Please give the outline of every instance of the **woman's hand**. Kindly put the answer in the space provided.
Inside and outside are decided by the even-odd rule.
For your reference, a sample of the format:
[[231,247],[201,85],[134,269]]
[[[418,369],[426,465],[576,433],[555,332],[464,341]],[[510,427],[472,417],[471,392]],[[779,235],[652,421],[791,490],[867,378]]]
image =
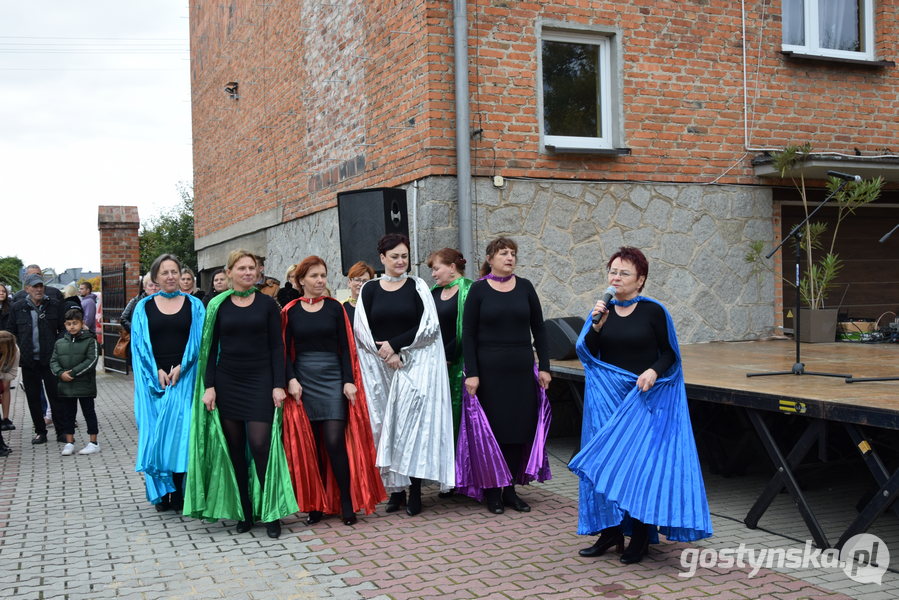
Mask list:
[[479,385],[479,377],[469,377],[464,380],[466,390],[470,396],[475,396]]
[[350,405],[354,405],[356,400],[357,389],[355,385],[351,383],[345,383],[343,386],[343,392],[346,397],[350,403]]
[[655,383],[658,376],[656,372],[651,368],[643,372],[638,378],[636,384],[639,389],[644,393],[654,386]]
[[287,394],[291,397],[298,403],[302,394],[302,387],[296,378],[292,378],[288,383]]
[[163,391],[167,386],[171,384],[168,373],[161,369],[158,369],[158,382]]
[[216,394],[214,386],[206,389],[203,395],[202,400],[208,411],[215,410],[216,406]]
[[538,371],[538,383],[540,387],[547,390],[552,379],[551,374],[546,371]]
[[175,366],[169,371],[168,376],[170,383],[172,386],[176,385],[180,377],[181,366],[180,364]]
[[272,393],[273,403],[276,408],[281,407],[283,403],[287,396],[285,390],[282,388],[273,388]]
[[401,359],[398,354],[392,354],[386,361],[387,366],[393,369],[397,370],[402,368],[403,364]]
[[377,341],[375,342],[378,347],[378,354],[383,360],[387,361],[395,352],[389,342],[384,341],[384,342]]
[[608,317],[608,308],[602,300],[598,300],[591,313],[591,319],[595,317],[596,315],[601,314],[602,316],[598,322],[593,324],[592,326],[595,331],[599,331],[599,329],[603,326],[605,322]]

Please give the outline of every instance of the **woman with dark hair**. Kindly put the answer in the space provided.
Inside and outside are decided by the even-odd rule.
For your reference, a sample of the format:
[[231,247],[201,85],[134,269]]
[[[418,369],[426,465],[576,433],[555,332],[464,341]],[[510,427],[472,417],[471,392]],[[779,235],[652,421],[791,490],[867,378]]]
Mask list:
[[[578,552],[585,557],[599,556],[615,545],[622,547],[625,530],[631,530],[631,540],[619,561],[626,564],[642,561],[650,542],[657,541],[656,525],[669,540],[689,542],[712,536],[712,527],[687,406],[685,388],[676,334],[669,312],[657,301],[641,295],[648,273],[648,260],[638,248],[623,247],[608,261],[608,283],[616,290],[608,308],[600,299],[585,323],[576,345],[586,376],[581,450],[568,465],[580,478],[578,534],[599,536],[595,544]],[[591,319],[601,314],[597,323]]]
[[375,276],[375,272],[373,268],[363,261],[358,261],[351,266],[346,275],[349,283],[350,295],[344,302],[344,308],[348,315],[351,325],[354,321],[355,309],[361,288],[364,284]]
[[162,254],[154,261],[148,275],[161,289],[138,302],[133,312],[131,328],[131,353],[134,371],[135,413],[139,436],[135,471],[144,472],[147,498],[160,512],[171,508],[180,513],[183,505],[183,477],[187,470],[191,407],[202,327],[205,311],[200,300],[179,290],[181,263],[173,254]]
[[213,298],[220,293],[228,289],[228,282],[227,277],[223,268],[216,268],[212,274],[212,280],[209,292],[203,297],[203,302],[206,307]]
[[453,416],[454,434],[458,436],[462,399],[463,378],[462,335],[462,321],[463,309],[472,281],[464,276],[466,261],[460,251],[450,248],[443,248],[434,252],[429,256],[427,264],[431,269],[435,284],[431,290],[433,296],[440,325],[441,335],[449,373]]
[[[321,258],[311,255],[294,267],[295,286],[303,295],[285,305],[281,315],[288,357],[287,366],[288,395],[296,402],[287,402],[284,409],[284,436],[288,462],[301,510],[308,512],[307,525],[317,523],[326,514],[340,514],[345,526],[357,523],[356,510],[363,510],[369,515],[386,496],[375,463],[375,453],[365,396],[363,391],[351,326],[341,303],[327,296],[327,266]],[[305,444],[310,421],[315,443]],[[311,469],[318,477],[306,477]]]
[[437,481],[441,492],[450,491],[455,481],[449,384],[438,319],[432,296],[423,280],[407,275],[409,260],[409,239],[399,234],[387,234],[377,244],[380,258],[386,274],[363,285],[354,322],[354,328],[365,388],[368,394],[371,423],[377,449],[377,466],[381,468],[384,485],[391,494],[385,511],[394,512],[407,501],[405,487],[410,486],[406,511],[411,517],[421,512],[421,480]]
[[[551,478],[545,450],[550,414],[545,392],[550,382],[548,350],[542,308],[533,285],[529,281],[514,274],[517,261],[517,244],[509,238],[500,237],[488,244],[480,279],[471,285],[464,310],[462,336],[466,378],[464,382],[468,398],[464,407],[457,451],[458,490],[485,502],[490,513],[503,514],[505,505],[521,512],[530,512],[530,506],[516,494],[515,485]],[[479,440],[484,443],[469,444],[469,440]],[[533,361],[536,347],[538,365]]]
[[258,259],[244,249],[230,252],[226,270],[233,289],[222,292],[208,304],[199,363],[202,374],[195,393],[185,514],[200,518],[228,518],[237,520],[236,533],[249,532],[258,516],[265,522],[268,537],[279,538],[281,531],[280,518],[298,511],[291,485],[281,439],[281,406],[285,398],[284,348],[279,311],[273,299],[257,292]]

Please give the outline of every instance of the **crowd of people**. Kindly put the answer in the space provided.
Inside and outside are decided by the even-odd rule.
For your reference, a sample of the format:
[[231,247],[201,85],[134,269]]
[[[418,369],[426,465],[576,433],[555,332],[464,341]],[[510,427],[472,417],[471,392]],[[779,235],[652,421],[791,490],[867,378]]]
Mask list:
[[[530,281],[517,275],[518,245],[504,236],[489,242],[477,280],[466,277],[467,259],[451,247],[437,250],[427,258],[434,285],[410,274],[410,242],[403,234],[387,234],[378,243],[381,277],[370,264],[355,263],[346,274],[351,295],[343,304],[330,296],[328,264],[318,256],[307,256],[289,268],[284,288],[264,273],[260,258],[244,249],[231,252],[224,268],[214,272],[208,294],[197,289],[195,274],[170,253],[159,256],[143,279],[143,291],[127,305],[120,323],[130,333],[138,436],[136,470],[144,475],[147,500],[160,512],[171,510],[197,518],[234,520],[239,534],[261,522],[272,539],[281,534],[280,518],[303,511],[310,526],[333,514],[350,527],[386,499],[385,511],[415,516],[423,510],[422,486],[436,485],[442,498],[458,493],[479,500],[491,514],[532,509],[515,487],[551,478],[546,444],[552,414],[546,393],[551,381],[547,335],[539,296]],[[581,450],[568,465],[581,479],[578,533],[599,537],[579,554],[593,558],[618,545],[623,563],[639,562],[660,532],[671,540],[692,541],[713,534],[689,418],[679,351],[671,316],[658,301],[642,296],[649,265],[641,250],[624,246],[607,262],[609,296],[592,307],[576,345],[586,378]],[[80,290],[81,306],[47,298],[40,275],[27,274],[24,297],[12,305],[0,285],[0,382],[3,386],[3,427],[8,423],[8,382],[20,366],[34,428],[33,445],[48,441],[39,392],[45,390],[65,456],[74,452],[74,415],[80,402],[90,438],[81,454],[98,452],[94,370],[98,355],[88,288]]]

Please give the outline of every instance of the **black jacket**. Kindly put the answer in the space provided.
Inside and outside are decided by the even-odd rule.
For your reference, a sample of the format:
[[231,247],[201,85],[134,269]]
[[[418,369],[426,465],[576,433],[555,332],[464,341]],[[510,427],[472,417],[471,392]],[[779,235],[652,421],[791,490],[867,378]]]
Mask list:
[[[63,306],[55,300],[45,297],[40,306],[36,309],[27,298],[13,303],[6,330],[15,335],[20,351],[20,366],[27,367],[33,367],[39,365],[49,365],[56,340],[60,338],[65,331]],[[37,321],[38,327],[40,351],[38,361],[34,360],[33,330],[32,311],[38,310],[39,317]]]

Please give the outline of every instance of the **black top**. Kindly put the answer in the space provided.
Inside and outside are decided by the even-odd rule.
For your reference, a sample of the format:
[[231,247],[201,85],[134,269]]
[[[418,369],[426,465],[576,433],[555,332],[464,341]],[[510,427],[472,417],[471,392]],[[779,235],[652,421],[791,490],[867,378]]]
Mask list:
[[667,320],[663,308],[654,302],[642,302],[637,303],[633,312],[626,317],[619,316],[613,308],[609,311],[609,316],[598,333],[591,326],[585,337],[585,343],[590,352],[605,362],[639,375],[649,368],[653,369],[661,378],[676,361],[676,356],[669,342]]
[[467,377],[478,377],[478,346],[485,345],[498,347],[526,345],[530,347],[533,335],[533,345],[537,353],[539,371],[549,371],[548,345],[540,302],[532,284],[524,278],[515,277],[516,286],[506,293],[494,290],[486,280],[476,281],[470,288],[464,308],[463,319],[463,350]]
[[398,290],[391,292],[385,291],[378,282],[363,285],[361,297],[374,341],[388,341],[395,352],[412,344],[419,327],[424,311],[423,303],[416,289],[415,281],[409,277]]
[[447,360],[452,361],[455,356],[457,344],[456,336],[457,332],[458,302],[458,290],[450,299],[445,301],[441,299],[441,294],[444,288],[439,287],[432,290],[433,295],[440,327],[441,335]]
[[[316,312],[308,312],[301,305],[302,301],[295,304],[287,313],[287,326],[285,331],[286,345],[288,349],[293,348],[295,355],[305,352],[326,352],[338,354],[340,358],[342,378],[342,383],[354,383],[343,307],[337,302],[324,300],[322,308]],[[286,365],[286,377],[288,381],[292,378],[298,378],[292,363],[289,359]]]
[[258,368],[270,365],[272,376],[272,384],[274,388],[285,388],[284,355],[284,347],[281,332],[280,316],[275,300],[263,294],[255,293],[251,305],[244,307],[239,307],[234,304],[232,298],[227,298],[219,307],[213,329],[211,344],[205,376],[205,387],[214,387],[217,362],[244,366],[248,368]]
[[343,302],[343,307],[349,319],[351,327],[353,326],[355,313],[355,305],[352,304],[347,300]]
[[[24,300],[13,302],[4,328],[15,336],[20,352],[20,366],[33,368],[37,365],[48,365],[56,342],[65,332],[65,325],[64,312],[61,304],[52,298],[46,296],[39,306],[35,306],[27,295]],[[37,336],[38,348],[34,345],[35,324],[37,328]],[[37,319],[32,318],[33,312],[37,313]]]
[[181,363],[188,340],[192,323],[191,302],[185,298],[181,308],[176,314],[168,315],[161,312],[152,298],[145,305],[150,342],[157,368],[166,371]]

